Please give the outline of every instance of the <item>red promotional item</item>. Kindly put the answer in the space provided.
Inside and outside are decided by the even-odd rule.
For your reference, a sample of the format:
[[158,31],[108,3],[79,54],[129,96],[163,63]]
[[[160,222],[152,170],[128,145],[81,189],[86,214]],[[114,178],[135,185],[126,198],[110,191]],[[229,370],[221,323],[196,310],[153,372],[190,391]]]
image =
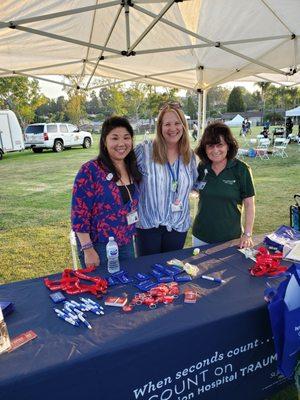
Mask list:
[[[106,293],[108,285],[107,281],[100,277],[96,277],[88,276],[87,274],[95,270],[96,266],[88,266],[87,268],[78,270],[66,269],[62,272],[62,279],[53,281],[46,277],[44,280],[45,285],[52,291],[60,290],[64,291],[68,294],[74,294],[89,293],[93,294],[98,297],[102,294]],[[93,284],[87,284],[82,282],[82,280],[89,281]]]
[[282,252],[272,254],[264,247],[260,247],[256,256],[256,262],[254,266],[248,269],[252,276],[275,276],[285,272],[288,267],[280,265],[280,261],[283,257]]
[[171,282],[173,283],[159,285],[149,290],[148,292],[136,294],[129,304],[124,306],[123,309],[124,312],[128,312],[132,311],[134,306],[142,305],[142,304],[147,306],[152,309],[157,307],[158,303],[168,304],[173,303],[176,297],[180,294],[180,290],[177,282]]

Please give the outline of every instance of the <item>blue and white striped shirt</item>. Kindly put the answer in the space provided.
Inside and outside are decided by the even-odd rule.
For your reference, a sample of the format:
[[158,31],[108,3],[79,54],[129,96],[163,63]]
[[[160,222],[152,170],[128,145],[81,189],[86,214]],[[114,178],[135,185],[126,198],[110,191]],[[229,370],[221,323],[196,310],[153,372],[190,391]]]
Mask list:
[[[172,177],[167,164],[162,165],[154,162],[152,157],[153,147],[152,142],[146,141],[135,147],[135,152],[137,159],[138,167],[143,176],[140,185],[140,197],[138,209],[139,219],[136,227],[146,229],[157,227],[161,225],[166,226],[168,231],[175,230],[179,232],[186,232],[189,228],[191,224],[189,201],[189,194],[198,175],[196,165],[196,159],[193,152],[189,165],[185,165],[180,158],[171,166],[175,177],[177,173],[178,162],[180,163],[179,167],[178,186],[176,193],[171,190],[172,181]],[[182,210],[178,212],[172,212],[171,206],[177,198],[182,204]]]

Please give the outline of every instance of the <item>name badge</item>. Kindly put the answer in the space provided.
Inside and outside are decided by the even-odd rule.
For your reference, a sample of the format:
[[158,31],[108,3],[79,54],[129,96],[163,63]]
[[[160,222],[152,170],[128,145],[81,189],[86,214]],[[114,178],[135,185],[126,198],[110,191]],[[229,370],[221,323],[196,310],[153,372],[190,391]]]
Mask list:
[[131,211],[131,212],[127,214],[126,218],[127,220],[127,224],[130,225],[131,225],[139,221],[138,213],[137,210],[135,210]]
[[177,191],[178,183],[177,181],[172,181],[171,188],[172,192],[176,192]]
[[196,187],[197,190],[203,190],[207,183],[207,181],[199,181],[201,182],[197,182]]
[[171,208],[172,212],[181,212],[183,208],[182,202],[181,201],[177,199],[178,200],[176,200],[172,203]]

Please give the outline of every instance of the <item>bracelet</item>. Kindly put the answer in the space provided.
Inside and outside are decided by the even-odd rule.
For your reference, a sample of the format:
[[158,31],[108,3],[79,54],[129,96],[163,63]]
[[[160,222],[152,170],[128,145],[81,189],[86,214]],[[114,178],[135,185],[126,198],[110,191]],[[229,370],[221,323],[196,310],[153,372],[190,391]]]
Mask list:
[[247,232],[244,232],[243,235],[244,236],[248,238],[251,238],[252,236],[252,234]]
[[91,241],[81,246],[81,251],[83,251],[89,249],[93,247],[93,243]]

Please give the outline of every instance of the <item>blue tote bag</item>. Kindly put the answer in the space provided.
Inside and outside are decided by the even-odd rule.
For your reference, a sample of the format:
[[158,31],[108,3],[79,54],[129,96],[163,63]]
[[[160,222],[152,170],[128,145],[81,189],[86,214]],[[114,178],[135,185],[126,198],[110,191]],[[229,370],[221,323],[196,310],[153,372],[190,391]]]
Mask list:
[[295,369],[300,352],[300,264],[293,264],[288,270],[286,279],[280,283],[268,306],[277,357],[278,367],[280,373],[287,377],[292,377]]

